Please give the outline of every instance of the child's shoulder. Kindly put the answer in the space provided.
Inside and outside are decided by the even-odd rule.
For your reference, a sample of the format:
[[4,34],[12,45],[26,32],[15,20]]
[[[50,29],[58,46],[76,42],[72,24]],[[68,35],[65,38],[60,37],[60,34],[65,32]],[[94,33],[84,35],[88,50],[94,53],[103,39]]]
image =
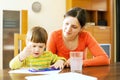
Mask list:
[[54,54],[50,51],[44,51],[43,55],[51,55]]

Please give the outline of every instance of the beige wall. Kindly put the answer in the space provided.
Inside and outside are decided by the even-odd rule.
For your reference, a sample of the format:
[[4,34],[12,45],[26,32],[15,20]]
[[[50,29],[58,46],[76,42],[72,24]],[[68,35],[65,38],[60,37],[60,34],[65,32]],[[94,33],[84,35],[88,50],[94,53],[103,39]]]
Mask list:
[[[3,60],[2,57],[2,34],[3,36],[2,29],[2,14],[3,16],[2,11],[5,10],[24,10],[22,9],[28,10],[28,28],[31,28],[32,26],[39,25],[44,27],[48,32],[48,33],[52,31],[53,30],[60,28],[61,28],[63,17],[64,14],[66,10],[65,9],[65,5],[66,7],[65,2],[67,0],[0,0],[0,64],[1,65],[3,61],[1,60]],[[34,1],[39,1],[41,3],[42,7],[40,12],[38,13],[36,13],[31,10],[31,6]],[[2,67],[0,66],[0,70]]]
[[[63,18],[63,16],[66,10],[65,9],[65,0],[0,0],[0,10],[18,10],[27,9],[28,11],[28,26],[31,27],[37,25],[39,25],[44,26],[47,30],[49,32],[55,29],[59,29],[57,28],[61,27]],[[31,8],[32,3],[36,1],[39,1],[41,3],[42,7],[41,11],[38,13],[33,12]],[[1,19],[0,22],[1,24]]]

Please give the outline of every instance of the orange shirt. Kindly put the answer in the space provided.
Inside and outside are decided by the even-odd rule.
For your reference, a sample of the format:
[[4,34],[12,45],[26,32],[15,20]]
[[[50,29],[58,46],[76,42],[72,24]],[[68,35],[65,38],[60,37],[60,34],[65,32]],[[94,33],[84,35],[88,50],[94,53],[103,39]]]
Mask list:
[[[81,31],[79,34],[79,42],[78,47],[74,50],[72,51],[83,51],[84,53],[84,57],[83,66],[93,66],[106,65],[110,64],[110,61],[107,55],[103,49],[102,49],[98,43],[90,33],[85,31]],[[70,50],[65,46],[62,36],[62,31],[61,29],[53,32],[51,32],[53,33],[49,36],[47,46],[47,50],[49,50],[58,55],[59,56],[66,57],[64,58],[69,59],[70,55],[69,57],[69,52],[72,50]],[[95,58],[90,59],[86,59],[86,55],[87,53],[85,52],[87,48],[88,48],[94,57]]]

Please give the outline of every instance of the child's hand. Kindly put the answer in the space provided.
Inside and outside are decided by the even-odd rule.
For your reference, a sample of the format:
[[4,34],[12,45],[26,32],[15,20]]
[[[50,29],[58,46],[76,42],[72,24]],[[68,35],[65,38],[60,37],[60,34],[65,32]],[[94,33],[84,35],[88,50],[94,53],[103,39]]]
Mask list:
[[27,45],[23,50],[23,51],[20,52],[19,57],[20,61],[22,61],[32,53],[32,49],[31,45]]
[[57,62],[50,66],[56,68],[57,69],[58,68],[63,69],[64,67],[64,61],[62,60],[58,60]]

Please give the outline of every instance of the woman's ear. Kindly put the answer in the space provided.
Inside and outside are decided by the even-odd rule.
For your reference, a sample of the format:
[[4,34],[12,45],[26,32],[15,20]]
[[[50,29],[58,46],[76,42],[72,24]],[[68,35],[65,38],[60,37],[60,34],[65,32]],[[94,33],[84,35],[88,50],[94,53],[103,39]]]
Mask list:
[[83,31],[85,28],[86,27],[82,27],[79,32]]

